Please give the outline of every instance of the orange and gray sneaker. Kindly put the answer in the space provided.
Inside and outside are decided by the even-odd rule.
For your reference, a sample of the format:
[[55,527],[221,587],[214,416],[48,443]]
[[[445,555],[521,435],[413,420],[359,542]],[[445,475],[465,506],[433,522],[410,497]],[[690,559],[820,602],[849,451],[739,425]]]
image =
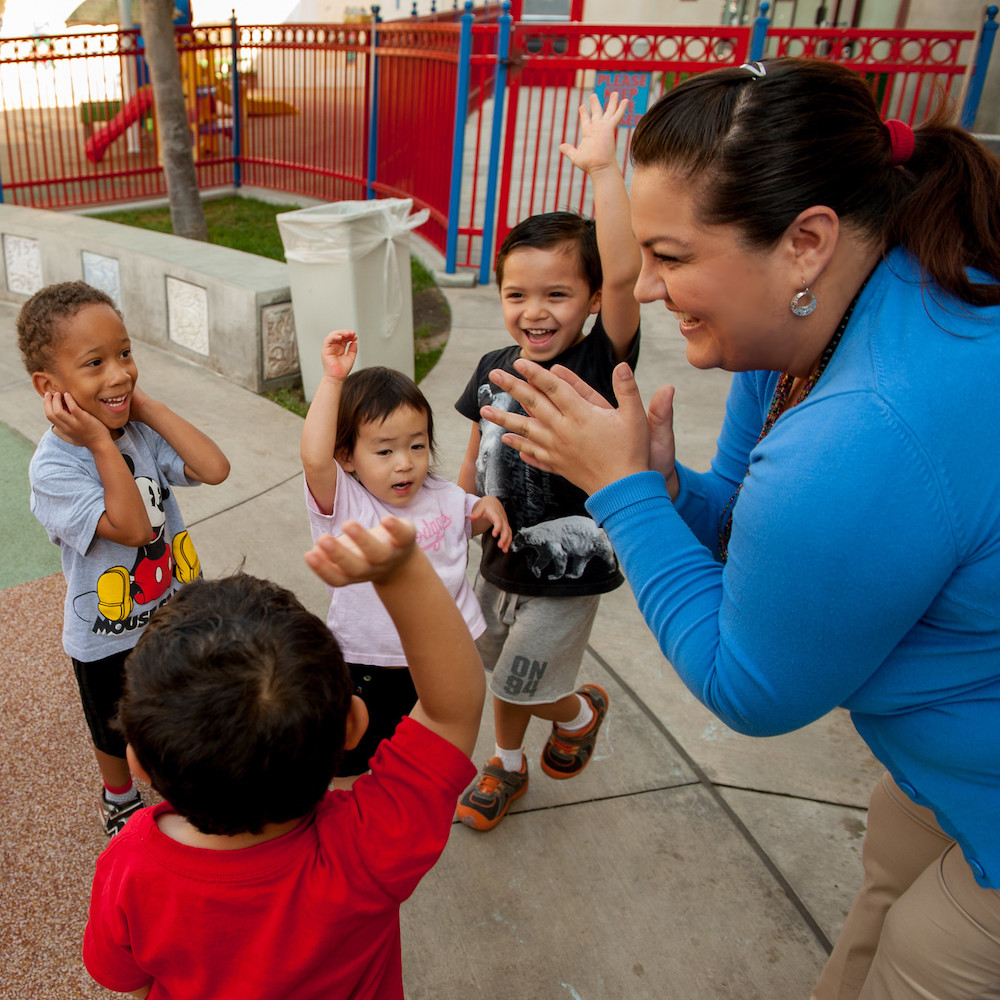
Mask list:
[[488,831],[495,827],[505,815],[510,804],[526,792],[529,784],[527,761],[524,761],[521,771],[516,772],[504,770],[499,757],[492,757],[483,768],[480,774],[461,797],[456,813],[459,820],[465,825],[480,831]]
[[575,692],[591,704],[594,715],[589,725],[581,731],[567,732],[554,723],[552,731],[541,755],[541,767],[546,774],[555,779],[567,779],[578,775],[588,764],[594,749],[599,731],[608,709],[608,695],[600,686],[586,683]]

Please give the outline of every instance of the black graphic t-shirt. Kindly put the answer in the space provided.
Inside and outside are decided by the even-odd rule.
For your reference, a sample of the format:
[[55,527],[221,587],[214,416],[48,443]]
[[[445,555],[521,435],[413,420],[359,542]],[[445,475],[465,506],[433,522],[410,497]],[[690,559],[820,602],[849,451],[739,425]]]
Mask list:
[[[533,468],[522,461],[517,451],[501,442],[502,428],[480,418],[479,409],[485,405],[522,414],[524,410],[515,400],[488,380],[489,371],[497,368],[517,375],[512,363],[520,357],[520,345],[514,344],[484,355],[455,407],[461,414],[479,423],[481,441],[476,464],[476,492],[497,497],[503,502],[514,536],[509,553],[502,553],[489,531],[482,535],[483,553],[480,571],[485,579],[503,590],[527,596],[582,596],[609,592],[624,582],[609,541],[584,508],[587,494],[562,477]],[[613,346],[598,315],[590,335],[542,366],[562,365],[573,371],[614,404],[611,375],[615,365]],[[634,369],[638,357],[640,336],[637,330],[624,360]]]

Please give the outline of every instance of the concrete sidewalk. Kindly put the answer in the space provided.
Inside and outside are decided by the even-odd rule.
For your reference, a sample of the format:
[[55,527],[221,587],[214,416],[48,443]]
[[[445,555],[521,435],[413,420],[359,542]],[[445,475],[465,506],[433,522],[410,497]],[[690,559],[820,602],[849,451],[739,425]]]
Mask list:
[[[754,740],[731,733],[687,693],[661,655],[626,586],[604,598],[580,677],[606,687],[612,706],[592,765],[574,781],[553,782],[536,765],[547,728],[536,720],[527,736],[532,787],[495,831],[482,835],[457,824],[442,860],[403,909],[404,976],[409,1000],[463,1000],[470,997],[593,1000],[805,1000],[861,878],[860,851],[867,797],[881,771],[841,710],[788,737]],[[107,996],[88,979],[78,957],[93,861],[103,843],[92,814],[97,780],[68,662],[59,650],[60,582],[54,578],[0,592],[10,635],[7,677],[0,693],[4,713],[0,773],[5,802],[0,817],[6,876],[0,894],[0,992],[5,998]],[[209,577],[239,567],[287,585],[315,612],[325,617],[327,594],[300,558],[310,541],[303,504],[298,452],[301,418],[195,366],[138,343],[134,348],[143,386],[214,436],[232,461],[232,475],[223,486],[179,491],[180,503]],[[439,472],[455,478],[468,441],[469,423],[452,408],[481,354],[507,341],[494,288],[448,289],[453,329],[442,359],[422,385],[435,411]],[[644,338],[637,375],[646,399],[660,382],[676,383],[678,454],[694,467],[707,467],[721,419],[728,375],[690,369],[676,324],[663,308],[643,307]],[[47,427],[40,404],[19,362],[13,327],[17,308],[1,305],[0,318],[0,420],[34,443]],[[475,758],[479,764],[492,752],[492,724],[487,711]]]

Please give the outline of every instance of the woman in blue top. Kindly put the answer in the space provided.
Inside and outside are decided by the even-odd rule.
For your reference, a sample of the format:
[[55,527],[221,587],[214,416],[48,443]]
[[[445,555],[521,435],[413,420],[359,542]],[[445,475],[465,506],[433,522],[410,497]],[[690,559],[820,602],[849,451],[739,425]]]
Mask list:
[[864,852],[865,880],[813,998],[894,999],[1000,997],[1000,516],[1000,164],[940,113],[914,131],[900,121],[883,122],[863,78],[830,62],[781,60],[706,73],[671,91],[644,116],[633,137],[632,217],[644,262],[635,293],[641,301],[663,300],[679,321],[691,365],[735,371],[716,457],[702,475],[674,461],[671,387],[660,388],[645,414],[628,366],[615,369],[616,411],[569,373],[517,362],[526,382],[500,373],[493,379],[533,416],[484,410],[528,462],[563,475],[591,494],[587,509],[607,531],[650,628],[689,690],[733,729],[756,736],[788,732],[842,705],[888,772],[872,796]]

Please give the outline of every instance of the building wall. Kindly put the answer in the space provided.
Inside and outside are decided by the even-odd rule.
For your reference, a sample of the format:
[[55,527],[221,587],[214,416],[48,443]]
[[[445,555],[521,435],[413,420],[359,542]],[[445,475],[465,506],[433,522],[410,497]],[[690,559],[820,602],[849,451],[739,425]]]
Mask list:
[[722,3],[718,0],[585,0],[583,20],[588,22],[602,24],[626,23],[688,26],[695,25],[717,25],[721,22]]

